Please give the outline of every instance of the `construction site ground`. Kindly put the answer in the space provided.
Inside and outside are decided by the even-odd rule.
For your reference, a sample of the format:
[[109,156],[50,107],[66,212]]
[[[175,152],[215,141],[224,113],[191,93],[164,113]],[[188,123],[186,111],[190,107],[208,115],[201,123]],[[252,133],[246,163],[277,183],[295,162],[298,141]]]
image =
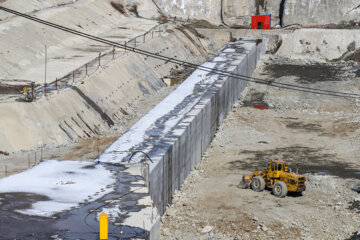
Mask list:
[[161,89],[156,93],[151,94],[151,96],[144,96],[139,98],[139,100],[134,103],[133,111],[126,116],[126,118],[108,131],[99,136],[95,137],[87,138],[58,146],[52,146],[26,151],[19,151],[8,156],[0,154],[0,165],[2,169],[0,171],[0,178],[26,170],[37,164],[42,160],[46,160],[50,159],[57,160],[69,160],[94,161],[97,157],[129,128],[137,121],[170,93],[176,86],[169,86]]
[[[360,131],[359,99],[351,99],[275,88],[270,85],[261,85],[249,82],[248,88],[224,121],[203,160],[189,176],[179,192],[175,194],[172,204],[162,218],[161,234],[163,240],[178,239],[355,239],[360,227],[360,196],[358,192],[360,185],[359,139]],[[253,76],[279,82],[343,92],[360,93],[360,85],[357,73],[359,69],[358,63],[352,62],[333,64],[312,64],[266,55],[260,63]],[[289,194],[284,198],[275,198],[268,189],[260,193],[247,189],[241,189],[237,187],[243,175],[265,168],[270,159],[285,160],[295,172],[296,164],[300,164],[299,172],[307,177],[306,190],[302,195]],[[268,110],[259,110],[252,107],[256,105],[268,106]]]

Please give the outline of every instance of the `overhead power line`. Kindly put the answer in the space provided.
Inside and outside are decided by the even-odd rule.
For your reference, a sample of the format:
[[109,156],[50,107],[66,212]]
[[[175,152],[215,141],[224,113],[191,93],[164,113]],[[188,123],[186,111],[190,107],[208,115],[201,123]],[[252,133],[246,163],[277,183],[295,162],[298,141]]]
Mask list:
[[303,92],[325,95],[337,97],[352,98],[360,98],[360,95],[351,93],[327,90],[322,89],[277,82],[273,79],[271,80],[267,80],[245,76],[246,75],[237,74],[226,71],[220,69],[216,69],[199,65],[173,58],[161,55],[160,54],[147,51],[134,47],[129,47],[129,46],[102,38],[72,29],[34,17],[30,15],[26,14],[10,9],[0,6],[0,10],[2,10],[15,15],[26,18],[33,21],[79,36],[99,42],[115,47],[134,52],[135,53],[163,61],[166,63],[171,63],[180,65],[195,69],[198,69],[207,72],[215,73],[222,76],[230,77],[241,80],[275,87]]

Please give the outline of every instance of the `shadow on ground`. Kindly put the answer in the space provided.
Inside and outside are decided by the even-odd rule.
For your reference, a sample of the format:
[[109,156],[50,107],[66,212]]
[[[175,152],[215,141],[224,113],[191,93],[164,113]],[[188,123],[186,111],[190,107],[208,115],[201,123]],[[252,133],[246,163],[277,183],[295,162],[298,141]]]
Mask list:
[[266,150],[259,150],[255,151],[245,150],[238,153],[238,155],[244,155],[246,159],[232,161],[228,163],[230,170],[245,170],[250,172],[256,170],[261,170],[267,167],[269,160],[285,160],[291,169],[292,168],[294,172],[298,163],[300,165],[299,174],[311,173],[316,174],[332,175],[344,178],[353,178],[360,179],[360,170],[353,168],[349,163],[340,162],[336,155],[332,154],[322,153],[322,148],[312,148],[300,146],[289,146],[291,147],[278,148]]

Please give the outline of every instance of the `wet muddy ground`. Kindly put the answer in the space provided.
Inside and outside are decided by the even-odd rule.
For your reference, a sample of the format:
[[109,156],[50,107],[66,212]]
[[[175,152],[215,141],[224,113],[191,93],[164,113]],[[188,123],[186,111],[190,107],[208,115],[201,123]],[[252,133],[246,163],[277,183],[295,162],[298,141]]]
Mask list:
[[[18,210],[27,209],[31,208],[31,205],[37,202],[49,200],[46,196],[36,194],[19,192],[0,193],[0,213],[2,217],[0,219],[0,239],[22,239],[26,240],[39,239],[79,239],[83,240],[98,239],[98,225],[97,214],[104,208],[113,208],[122,213],[120,216],[112,218],[109,225],[109,239],[119,239],[120,233],[121,232],[122,239],[130,239],[135,238],[144,240],[149,233],[140,228],[132,227],[122,224],[130,212],[140,211],[144,206],[135,203],[147,193],[137,193],[134,189],[144,187],[140,184],[133,184],[139,180],[143,180],[141,176],[135,176],[122,172],[126,168],[122,166],[115,166],[110,164],[105,167],[110,169],[118,175],[114,191],[95,201],[90,200],[83,203],[77,208],[54,215],[50,217],[42,217],[30,216],[19,213]],[[117,200],[116,202],[109,200]]]
[[279,64],[275,63],[273,64],[269,64],[265,69],[265,73],[269,74],[272,78],[279,78],[285,76],[295,76],[297,82],[303,84],[319,82],[323,82],[340,81],[342,80],[341,75],[345,71],[334,66],[325,64],[304,65],[292,64]]

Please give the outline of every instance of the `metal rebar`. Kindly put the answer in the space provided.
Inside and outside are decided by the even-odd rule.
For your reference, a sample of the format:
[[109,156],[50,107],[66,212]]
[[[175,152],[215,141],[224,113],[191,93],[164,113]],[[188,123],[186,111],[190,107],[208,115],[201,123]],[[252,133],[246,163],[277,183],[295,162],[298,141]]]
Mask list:
[[113,45],[113,61],[115,57],[115,47]]
[[55,88],[57,91],[58,87],[58,78],[56,78],[55,84]]
[[101,62],[101,53],[99,53],[99,66],[98,66],[99,68],[101,64],[100,60]]

